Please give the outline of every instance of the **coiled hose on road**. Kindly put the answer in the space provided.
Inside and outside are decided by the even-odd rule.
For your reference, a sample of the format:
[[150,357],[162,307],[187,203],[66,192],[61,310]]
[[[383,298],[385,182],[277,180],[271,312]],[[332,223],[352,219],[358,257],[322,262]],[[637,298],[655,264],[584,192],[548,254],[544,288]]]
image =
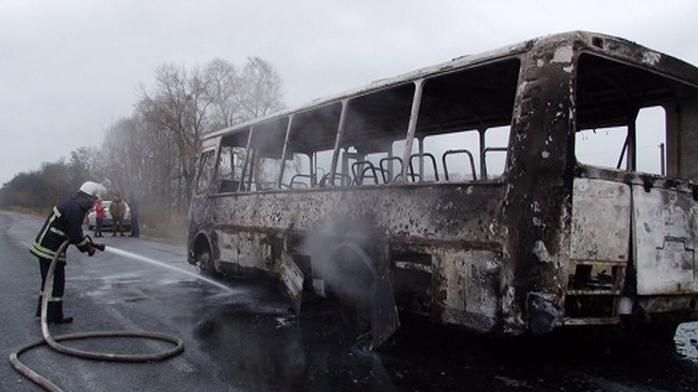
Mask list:
[[[59,255],[63,254],[69,244],[67,240],[61,245],[51,263],[44,283],[43,292],[48,294],[42,296],[41,309],[41,328],[43,339],[23,346],[16,351],[10,354],[9,360],[13,367],[21,374],[47,391],[56,392],[62,392],[63,390],[25,365],[19,360],[19,356],[29,350],[43,345],[47,345],[54,350],[63,354],[98,361],[121,362],[146,362],[161,361],[182,353],[184,349],[183,341],[179,338],[162,333],[145,331],[103,331],[74,333],[52,337],[48,328],[47,317],[48,300],[53,290],[53,276]],[[116,338],[141,338],[157,340],[173,344],[175,346],[165,351],[148,354],[122,354],[91,352],[68,347],[57,342],[97,338]]]

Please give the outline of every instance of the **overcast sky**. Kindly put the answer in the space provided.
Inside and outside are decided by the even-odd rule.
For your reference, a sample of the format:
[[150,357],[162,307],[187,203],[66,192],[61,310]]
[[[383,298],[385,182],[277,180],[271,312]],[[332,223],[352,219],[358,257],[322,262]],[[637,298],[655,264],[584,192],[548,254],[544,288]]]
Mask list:
[[130,113],[137,98],[139,85],[151,82],[157,65],[168,62],[185,65],[199,65],[218,57],[242,64],[247,56],[259,56],[273,63],[283,78],[286,104],[292,108],[312,99],[358,87],[376,79],[394,75],[470,53],[476,53],[546,34],[581,29],[621,36],[698,65],[698,1],[487,1],[378,1],[201,1],[126,1],[52,1],[0,0],[0,185],[19,172],[37,169],[43,161],[53,161],[82,145],[100,145],[106,128],[115,120]]

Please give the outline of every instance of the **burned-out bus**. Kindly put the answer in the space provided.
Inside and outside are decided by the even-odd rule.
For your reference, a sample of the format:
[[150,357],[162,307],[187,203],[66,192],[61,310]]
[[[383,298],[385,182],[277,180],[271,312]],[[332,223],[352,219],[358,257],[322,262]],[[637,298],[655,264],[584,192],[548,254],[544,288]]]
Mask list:
[[[594,33],[572,32],[535,39],[478,55],[469,55],[393,78],[376,81],[368,86],[207,135],[203,143],[189,216],[188,261],[215,275],[262,272],[279,280],[299,311],[304,292],[338,298],[364,314],[375,347],[397,330],[401,314],[416,313],[442,324],[461,326],[482,333],[500,335],[547,334],[559,327],[624,325],[672,337],[678,323],[698,318],[698,285],[695,249],[697,244],[698,156],[698,69],[688,63],[622,39]],[[647,111],[660,118],[649,127],[641,120]]]

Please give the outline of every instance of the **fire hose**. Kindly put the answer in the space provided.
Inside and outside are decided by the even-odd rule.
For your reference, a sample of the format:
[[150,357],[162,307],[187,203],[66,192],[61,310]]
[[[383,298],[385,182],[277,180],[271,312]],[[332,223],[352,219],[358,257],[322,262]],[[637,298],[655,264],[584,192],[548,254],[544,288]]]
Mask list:
[[[117,362],[129,362],[136,363],[160,361],[170,358],[183,352],[184,348],[183,341],[179,338],[164,333],[145,331],[102,331],[74,333],[57,336],[52,336],[48,328],[47,315],[48,302],[53,289],[53,278],[56,265],[60,255],[64,253],[69,243],[66,239],[59,248],[51,263],[44,283],[40,314],[41,328],[43,339],[21,347],[15,352],[11,353],[9,359],[12,366],[21,374],[47,391],[56,392],[64,391],[46,378],[40,375],[25,365],[19,360],[19,356],[25,352],[40,346],[47,345],[52,349],[60,353],[71,356],[98,361]],[[173,344],[173,347],[160,352],[141,354],[120,354],[86,351],[66,346],[59,343],[64,341],[75,340],[93,339],[94,338],[136,338],[156,340]],[[105,245],[94,243],[88,235],[91,246],[101,251],[105,250]]]

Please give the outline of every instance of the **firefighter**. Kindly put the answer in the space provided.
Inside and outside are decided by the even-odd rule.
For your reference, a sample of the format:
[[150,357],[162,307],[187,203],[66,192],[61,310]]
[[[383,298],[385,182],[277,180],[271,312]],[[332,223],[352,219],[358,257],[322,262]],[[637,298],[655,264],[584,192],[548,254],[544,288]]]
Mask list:
[[[98,197],[107,192],[105,187],[98,183],[89,181],[82,184],[78,191],[64,198],[54,207],[31,246],[31,253],[37,257],[39,261],[41,274],[41,291],[43,288],[50,264],[61,244],[67,239],[82,252],[93,256],[96,250],[89,239],[83,234],[82,225],[86,215],[94,205]],[[40,315],[42,295],[49,295],[47,318],[48,323],[69,323],[73,321],[73,317],[65,317],[63,313],[63,296],[65,285],[65,270],[66,256],[64,252],[58,256],[59,260],[55,268],[52,293],[40,293],[37,317]]]

